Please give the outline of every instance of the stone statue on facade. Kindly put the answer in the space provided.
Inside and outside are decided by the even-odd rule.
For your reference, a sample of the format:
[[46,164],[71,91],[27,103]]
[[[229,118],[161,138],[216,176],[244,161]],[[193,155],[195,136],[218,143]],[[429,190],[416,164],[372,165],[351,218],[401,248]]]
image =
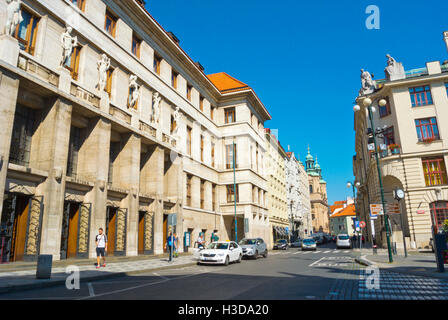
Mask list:
[[98,90],[102,93],[105,89],[107,84],[107,71],[109,70],[111,63],[110,58],[108,58],[106,54],[102,54],[101,59],[97,62],[98,76],[98,82],[97,86]]
[[392,57],[388,54],[386,56],[388,60],[387,62],[387,66],[385,70],[386,79],[390,81],[401,79],[405,79],[406,77],[404,68],[402,64],[398,62]]
[[153,95],[153,102],[152,109],[153,107],[152,114],[152,120],[151,118],[152,123],[157,123],[158,125],[160,118],[160,104],[161,98],[158,92],[155,92]]
[[377,88],[377,86],[376,81],[373,80],[371,74],[363,69],[361,69],[361,77],[362,87],[359,93],[360,97],[361,95],[365,95],[373,93]]
[[135,108],[136,105],[139,98],[140,93],[139,92],[139,86],[137,83],[137,76],[135,75],[131,75],[129,79],[129,107],[131,108]]
[[23,21],[23,18],[21,12],[21,0],[6,0],[7,8],[7,17],[5,27],[5,34],[7,34],[11,36],[14,36],[14,34],[18,25]]
[[73,29],[71,28],[73,27],[68,26],[65,31],[61,36],[61,42],[63,50],[63,57],[61,62],[61,66],[65,65],[70,58],[72,54],[74,48],[78,46],[78,41],[77,36],[72,36],[71,33]]

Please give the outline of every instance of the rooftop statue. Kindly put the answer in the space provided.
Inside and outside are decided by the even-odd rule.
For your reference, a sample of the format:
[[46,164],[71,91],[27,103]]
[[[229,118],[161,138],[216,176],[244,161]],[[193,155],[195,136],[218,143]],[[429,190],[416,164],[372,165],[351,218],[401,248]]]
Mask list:
[[76,36],[72,37],[71,33],[73,29],[71,29],[73,28],[68,26],[65,31],[61,36],[61,42],[63,50],[63,57],[61,62],[61,66],[65,65],[69,60],[72,54],[74,48],[78,46],[78,40]]
[[105,90],[107,83],[107,71],[109,70],[111,63],[110,58],[108,58],[106,54],[102,54],[101,58],[97,63],[98,75],[99,77],[97,87],[100,92],[102,92]]
[[360,96],[370,94],[374,92],[377,88],[377,86],[376,81],[373,80],[371,74],[363,69],[361,69],[361,77],[362,87],[359,93]]
[[406,77],[404,68],[402,64],[398,62],[392,57],[388,54],[386,56],[388,60],[387,62],[387,66],[385,69],[386,79],[390,81],[401,79],[405,79]]
[[19,25],[23,20],[23,18],[21,12],[21,1],[19,0],[6,0],[7,6],[7,18],[5,26],[5,33],[11,36],[13,36],[16,30],[18,24]]

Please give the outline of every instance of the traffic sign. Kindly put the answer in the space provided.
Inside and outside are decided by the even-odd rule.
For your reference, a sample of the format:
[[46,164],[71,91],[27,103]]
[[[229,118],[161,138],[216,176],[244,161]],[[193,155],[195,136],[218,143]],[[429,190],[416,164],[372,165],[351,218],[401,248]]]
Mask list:
[[383,215],[384,213],[383,207],[382,204],[371,204],[370,207],[370,212],[371,216]]
[[398,203],[393,203],[391,204],[387,204],[386,209],[387,207],[387,214],[399,214],[401,213],[400,206]]
[[359,225],[360,225],[361,228],[365,228],[366,227],[366,223],[363,221],[361,221]]

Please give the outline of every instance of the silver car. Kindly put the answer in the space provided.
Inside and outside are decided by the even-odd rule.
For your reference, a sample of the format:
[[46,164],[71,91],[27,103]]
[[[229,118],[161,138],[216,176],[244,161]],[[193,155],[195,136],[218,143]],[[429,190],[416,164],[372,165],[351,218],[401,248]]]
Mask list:
[[243,256],[246,257],[250,257],[256,259],[257,259],[259,255],[261,255],[265,258],[267,257],[268,253],[267,245],[266,244],[263,239],[259,238],[250,238],[241,240],[239,244],[243,251]]

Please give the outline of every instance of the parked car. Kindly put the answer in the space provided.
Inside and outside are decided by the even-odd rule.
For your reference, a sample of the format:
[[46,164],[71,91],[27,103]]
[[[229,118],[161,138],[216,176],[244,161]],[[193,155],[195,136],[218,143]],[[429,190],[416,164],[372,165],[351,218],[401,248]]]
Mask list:
[[289,246],[287,240],[282,239],[280,240],[279,240],[274,244],[273,249],[276,250],[287,250]]
[[317,245],[319,245],[323,244],[323,237],[319,235],[314,235],[312,238],[314,239]]
[[314,252],[317,248],[317,245],[315,240],[312,238],[307,238],[302,241],[302,251],[309,250],[314,250]]
[[351,237],[347,234],[341,234],[337,236],[336,244],[337,248],[337,249],[342,248],[352,248],[352,244],[350,238]]
[[265,258],[267,257],[268,253],[267,245],[266,244],[263,239],[259,238],[253,238],[249,239],[245,239],[241,240],[239,244],[242,249],[243,255],[245,257],[250,257],[256,259],[260,255],[261,255]]
[[302,239],[298,238],[300,239],[298,239],[291,243],[291,248],[301,248],[302,244]]
[[227,265],[232,262],[240,263],[242,259],[243,254],[242,249],[236,242],[230,241],[219,241],[212,243],[205,249],[200,252],[198,264],[220,264]]

